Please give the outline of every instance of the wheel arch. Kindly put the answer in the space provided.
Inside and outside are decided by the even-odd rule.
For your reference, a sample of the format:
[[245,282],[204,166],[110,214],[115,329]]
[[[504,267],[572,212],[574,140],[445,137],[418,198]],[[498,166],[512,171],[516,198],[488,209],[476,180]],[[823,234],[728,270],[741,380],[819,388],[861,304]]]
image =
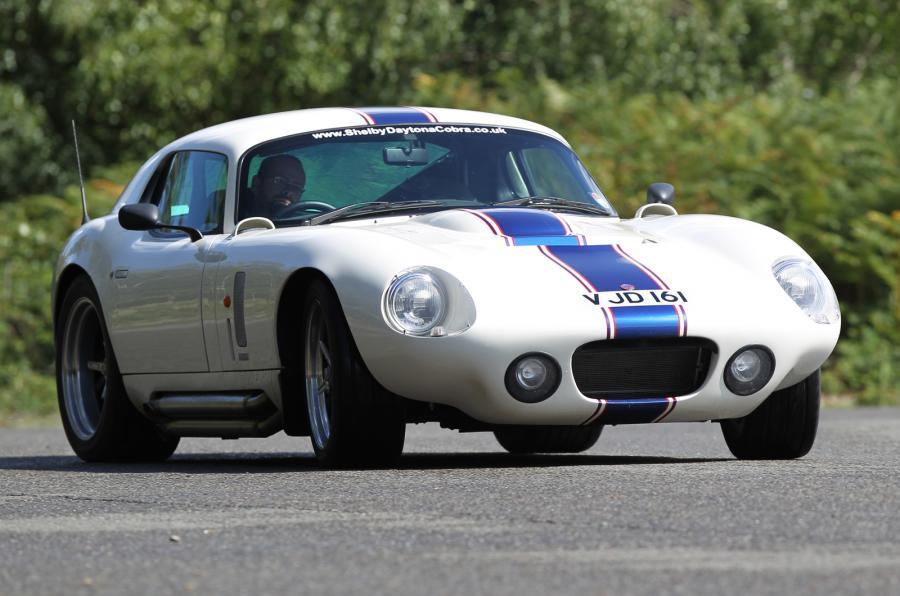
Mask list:
[[71,263],[62,270],[57,279],[53,296],[53,301],[52,310],[54,331],[56,330],[59,323],[60,308],[68,290],[76,279],[83,276],[89,280],[96,290],[96,286],[87,271],[79,265],[74,263]]
[[292,436],[308,436],[310,432],[305,405],[305,388],[302,369],[302,343],[296,334],[301,327],[303,314],[299,308],[290,308],[301,303],[310,284],[315,280],[320,280],[327,284],[337,296],[334,286],[326,274],[320,270],[312,267],[304,267],[293,272],[283,285],[276,312],[276,339],[279,358],[281,365],[280,381],[282,398],[282,414],[285,433]]

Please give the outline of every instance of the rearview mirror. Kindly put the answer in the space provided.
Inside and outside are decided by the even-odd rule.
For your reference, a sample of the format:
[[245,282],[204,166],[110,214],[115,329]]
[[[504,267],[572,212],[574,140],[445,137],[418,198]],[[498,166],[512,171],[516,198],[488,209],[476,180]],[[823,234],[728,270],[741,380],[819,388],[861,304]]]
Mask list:
[[411,144],[409,147],[385,147],[383,150],[383,159],[385,164],[406,166],[417,165],[426,165],[428,162],[427,148],[423,146],[415,146]]
[[202,234],[199,230],[190,227],[165,224],[159,222],[158,206],[148,203],[138,203],[134,204],[125,205],[118,211],[118,219],[119,223],[123,229],[137,231],[143,231],[155,229],[171,229],[181,231],[187,234],[193,243],[203,238]]

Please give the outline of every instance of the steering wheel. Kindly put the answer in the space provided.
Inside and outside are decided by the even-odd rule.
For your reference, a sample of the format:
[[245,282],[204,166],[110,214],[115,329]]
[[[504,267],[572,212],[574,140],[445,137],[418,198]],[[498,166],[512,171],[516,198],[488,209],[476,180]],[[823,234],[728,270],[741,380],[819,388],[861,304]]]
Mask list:
[[302,211],[312,211],[316,213],[323,213],[335,210],[336,207],[325,202],[319,201],[300,201],[286,207],[276,215],[280,219],[295,215]]

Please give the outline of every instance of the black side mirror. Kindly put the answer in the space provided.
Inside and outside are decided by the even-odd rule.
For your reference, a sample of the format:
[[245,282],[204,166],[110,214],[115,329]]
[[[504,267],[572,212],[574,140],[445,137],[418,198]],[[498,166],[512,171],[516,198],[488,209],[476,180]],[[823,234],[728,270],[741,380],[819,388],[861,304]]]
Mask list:
[[137,231],[142,231],[154,229],[172,229],[182,231],[189,235],[192,242],[196,242],[203,237],[200,231],[191,227],[170,225],[160,223],[157,205],[147,203],[138,203],[134,204],[125,205],[118,211],[118,219],[119,223],[123,229]]
[[673,206],[675,198],[675,188],[671,184],[659,182],[661,183],[654,183],[649,186],[647,192],[647,204],[662,203],[671,206]]
[[124,205],[118,212],[118,220],[123,229],[130,230],[142,231],[156,228],[159,224],[158,219],[158,209],[156,205],[144,203]]

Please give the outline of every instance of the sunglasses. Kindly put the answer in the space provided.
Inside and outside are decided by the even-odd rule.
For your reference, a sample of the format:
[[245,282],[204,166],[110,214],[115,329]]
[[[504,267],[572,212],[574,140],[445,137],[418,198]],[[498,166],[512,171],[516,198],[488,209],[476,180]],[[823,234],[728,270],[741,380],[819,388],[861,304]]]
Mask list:
[[272,182],[298,194],[302,194],[305,190],[305,186],[296,182],[289,178],[281,176],[274,176],[269,178]]

